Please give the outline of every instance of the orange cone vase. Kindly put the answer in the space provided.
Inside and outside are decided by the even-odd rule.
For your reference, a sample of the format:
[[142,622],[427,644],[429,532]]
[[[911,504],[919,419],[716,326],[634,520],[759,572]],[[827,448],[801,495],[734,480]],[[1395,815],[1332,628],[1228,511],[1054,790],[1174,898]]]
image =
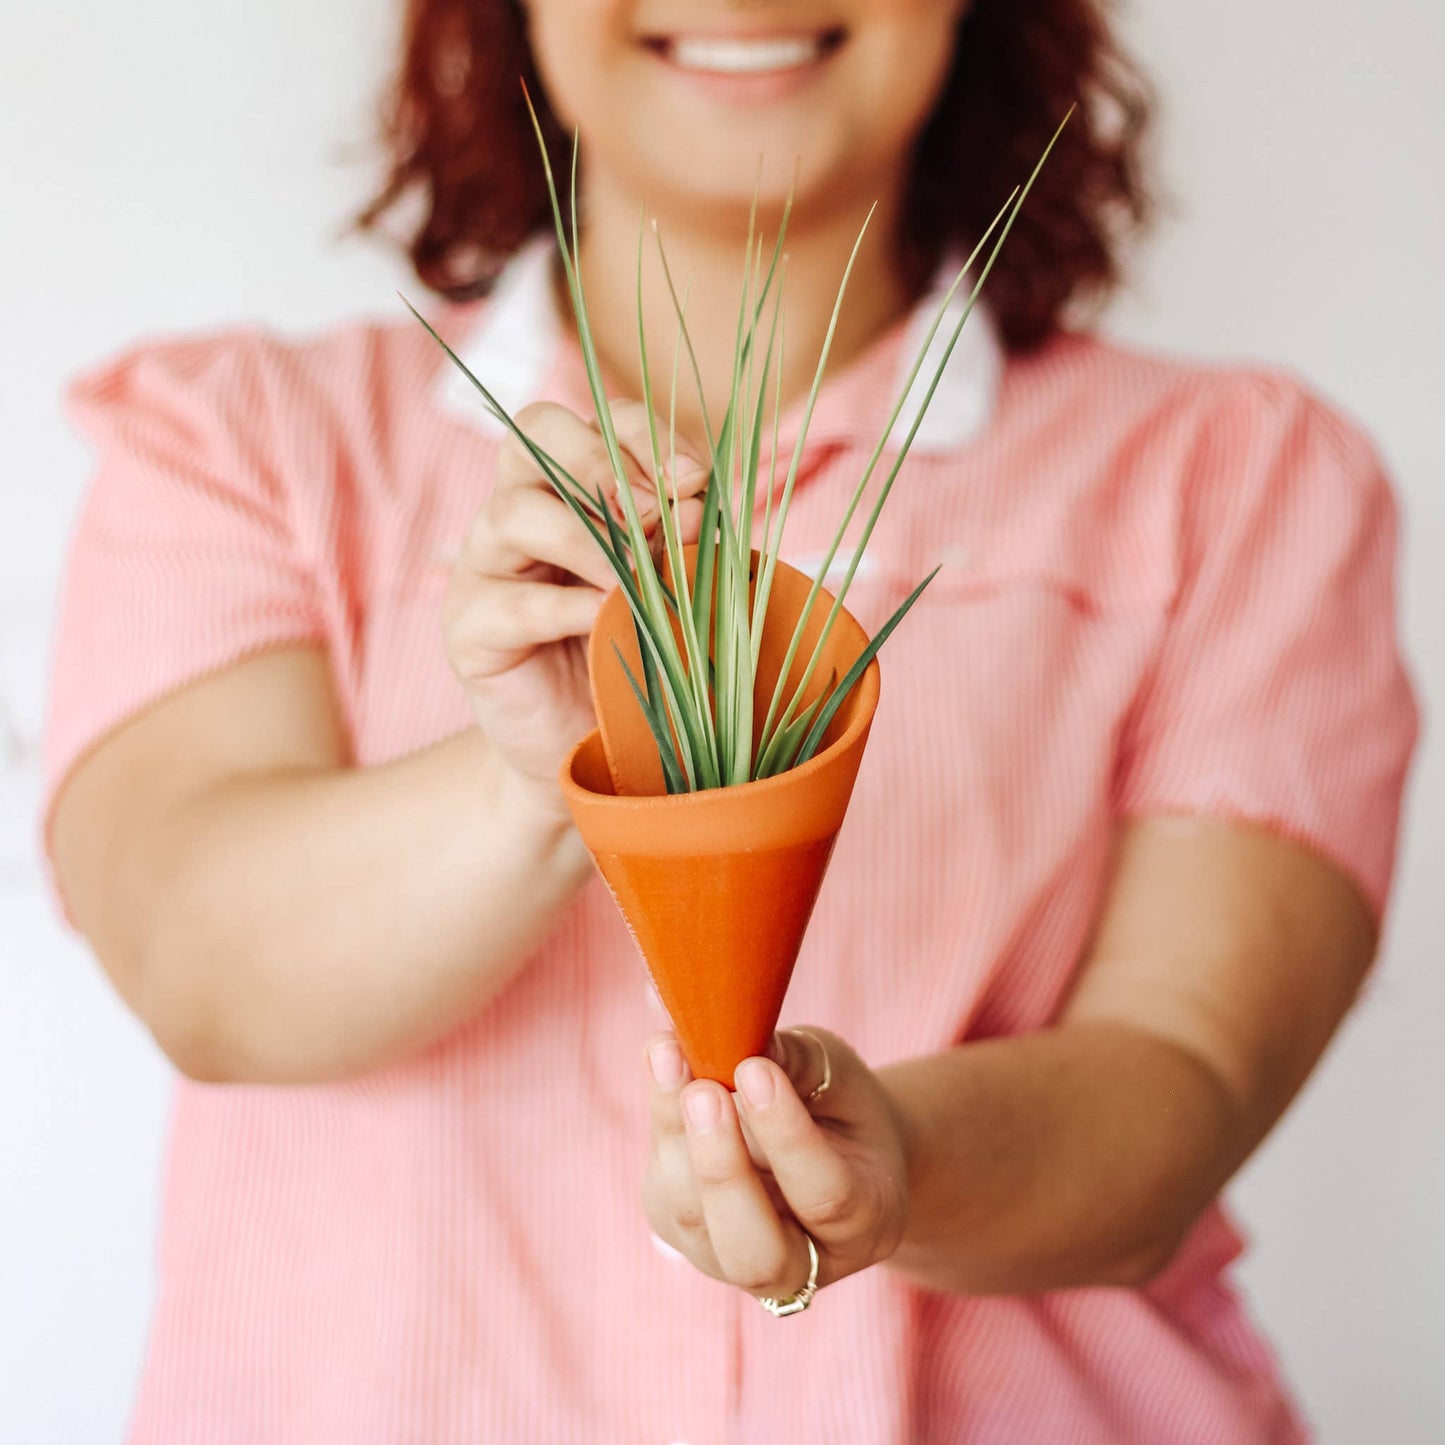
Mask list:
[[[857,774],[879,696],[879,668],[875,659],[834,717],[814,757],[789,772],[757,782],[668,796],[655,742],[614,650],[614,643],[640,681],[642,674],[632,615],[619,588],[603,605],[589,643],[589,666],[599,728],[577,744],[562,768],[561,784],[573,816],[639,947],[695,1076],[733,1086],[733,1070],[743,1059],[763,1052],[776,1025],[797,956]],[[812,583],[806,575],[777,563],[759,657],[754,736],[760,728],[789,642]],[[869,639],[851,614],[841,611],[804,698],[804,707],[852,666]],[[820,588],[789,678],[790,689],[801,676],[834,600]],[[684,554],[691,570],[694,548]]]

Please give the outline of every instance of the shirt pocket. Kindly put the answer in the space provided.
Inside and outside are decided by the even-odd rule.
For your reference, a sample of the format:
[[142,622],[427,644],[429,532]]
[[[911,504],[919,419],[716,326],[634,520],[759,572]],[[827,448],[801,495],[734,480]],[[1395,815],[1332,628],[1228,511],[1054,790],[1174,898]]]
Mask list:
[[1178,585],[1172,545],[1065,528],[1015,526],[943,543],[934,549],[932,562],[919,558],[915,569],[907,576],[895,565],[888,568],[888,591],[901,601],[935,564],[940,568],[917,605],[933,607],[963,607],[1011,598],[1051,600],[1083,617],[1122,613],[1162,614],[1168,610]]

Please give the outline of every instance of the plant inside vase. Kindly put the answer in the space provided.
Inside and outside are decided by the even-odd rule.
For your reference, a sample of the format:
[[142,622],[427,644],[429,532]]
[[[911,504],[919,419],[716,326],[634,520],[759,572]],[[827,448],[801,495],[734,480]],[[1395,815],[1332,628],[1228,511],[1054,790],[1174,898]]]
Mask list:
[[[638,671],[613,647],[653,740],[668,794],[696,792],[766,779],[813,759],[831,724],[880,649],[939,570],[924,576],[841,676],[832,671],[821,688],[812,685],[864,551],[961,331],[1032,186],[1069,117],[1060,126],[1026,182],[1012,193],[947,288],[886,424],[852,491],[797,620],[764,709],[758,693],[760,652],[789,507],[847,287],[873,212],[860,230],[844,270],[775,508],[774,500],[784,343],[781,305],[790,196],[768,256],[756,231],[756,199],[750,221],[727,407],[716,428],[708,414],[700,370],[686,322],[687,294],[679,296],[655,222],[652,229],[678,323],[665,422],[660,411],[642,318],[644,231],[640,227],[636,279],[640,373],[660,510],[656,556],[634,498],[607,400],[580,272],[577,195],[578,142],[573,138],[568,226],[540,125],[532,111],[561,257],[597,423],[615,476],[620,518],[600,490],[589,490],[530,437],[414,307],[406,304],[472,383],[489,412],[517,438],[605,556],[631,612],[638,644]],[[676,395],[684,357],[698,393],[710,466],[697,542],[684,548],[669,500],[676,502]],[[988,250],[901,443],[865,509],[866,520],[835,595],[821,587],[883,461],[884,452],[951,302]],[[761,539],[754,548],[760,474],[766,477]],[[828,610],[821,629],[808,625],[820,597]],[[814,636],[800,671],[796,665],[810,631]]]

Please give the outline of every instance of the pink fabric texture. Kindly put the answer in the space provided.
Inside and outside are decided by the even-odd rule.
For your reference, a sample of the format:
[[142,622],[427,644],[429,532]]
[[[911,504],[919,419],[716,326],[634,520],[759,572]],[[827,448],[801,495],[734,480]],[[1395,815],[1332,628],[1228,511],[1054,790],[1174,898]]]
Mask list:
[[[636,1060],[659,1016],[642,965],[603,885],[591,882],[505,993],[438,1045],[405,1064],[337,1085],[299,1088],[176,1086],[153,1325],[130,1440],[238,1445],[553,1442],[778,1445],[1153,1445],[1299,1441],[1305,1432],[1226,1271],[1240,1241],[1218,1207],[1207,1212],[1167,1272],[1142,1291],[1102,1288],[997,1300],[929,1295],[879,1267],[826,1290],[808,1313],[784,1323],[655,1247],[638,1199],[647,1125]],[[882,706],[783,1017],[838,1030],[874,1064],[1046,1025],[1059,1010],[1101,897],[1109,835],[1118,818],[1165,812],[1231,819],[1275,830],[1333,860],[1383,913],[1417,712],[1394,634],[1396,515],[1389,485],[1361,434],[1285,375],[1180,364],[1075,335],[1005,365],[990,422],[964,444],[910,457],[874,537],[849,605],[871,630],[938,560],[945,568],[884,651]],[[471,725],[467,704],[443,657],[440,611],[448,563],[491,480],[498,440],[437,401],[445,359],[413,323],[347,326],[301,342],[246,331],[147,345],[87,374],[70,393],[71,416],[96,445],[100,466],[73,536],[56,645],[46,759],[50,800],[77,759],[127,719],[170,692],[260,649],[299,642],[326,648],[358,768],[385,762]],[[820,550],[891,406],[901,339],[894,331],[824,389],[784,553]],[[555,344],[535,393],[584,407],[577,352]],[[486,310],[469,306],[445,317],[451,336],[466,337]]]

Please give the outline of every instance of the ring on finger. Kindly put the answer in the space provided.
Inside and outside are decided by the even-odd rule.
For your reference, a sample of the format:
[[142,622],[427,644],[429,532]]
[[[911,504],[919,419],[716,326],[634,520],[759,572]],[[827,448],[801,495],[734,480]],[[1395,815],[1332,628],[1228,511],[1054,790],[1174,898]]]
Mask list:
[[804,1104],[811,1104],[824,1095],[831,1086],[832,1076],[830,1059],[826,1045],[820,1036],[806,1028],[793,1028],[791,1032],[803,1035],[813,1040],[818,1046],[822,1054],[823,1064],[822,1080],[815,1086],[803,1100]]
[[779,1318],[802,1312],[808,1308],[817,1292],[817,1281],[819,1266],[819,1257],[816,1245],[812,1238],[806,1231],[801,1231],[808,1250],[809,1272],[807,1281],[799,1290],[790,1296],[778,1298],[760,1297],[759,1302],[769,1313]]

